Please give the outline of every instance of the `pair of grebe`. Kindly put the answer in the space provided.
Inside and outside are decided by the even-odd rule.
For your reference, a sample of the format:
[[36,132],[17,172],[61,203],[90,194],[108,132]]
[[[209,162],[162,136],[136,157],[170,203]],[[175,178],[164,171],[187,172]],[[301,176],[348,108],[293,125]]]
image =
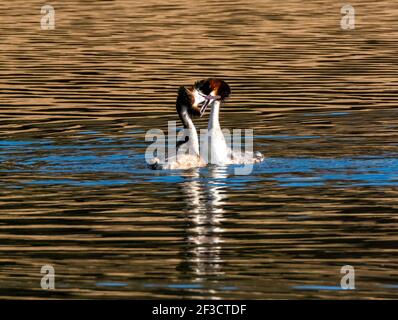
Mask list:
[[[183,124],[186,135],[184,140],[177,143],[177,156],[172,158],[167,159],[166,163],[161,164],[157,158],[153,159],[151,165],[152,169],[186,169],[205,166],[208,164],[222,165],[235,164],[256,163],[263,160],[263,156],[258,152],[255,154],[246,152],[243,156],[235,154],[228,147],[219,122],[219,114],[222,103],[230,96],[231,92],[229,85],[223,80],[212,78],[198,81],[191,87],[187,88],[183,86],[179,88],[176,104],[176,109],[180,119]],[[203,149],[199,151],[199,140],[197,131],[192,119],[194,117],[202,117],[209,106],[211,109],[210,118],[208,124],[207,138],[210,143],[202,145]]]

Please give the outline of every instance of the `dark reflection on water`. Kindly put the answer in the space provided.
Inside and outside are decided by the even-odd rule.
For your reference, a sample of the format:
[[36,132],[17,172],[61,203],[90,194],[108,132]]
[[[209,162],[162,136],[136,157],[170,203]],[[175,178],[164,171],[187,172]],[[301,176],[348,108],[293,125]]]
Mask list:
[[[49,32],[39,30],[41,1],[18,1],[5,6],[1,13],[4,42],[0,56],[0,109],[0,296],[5,297],[39,298],[44,297],[87,298],[110,297],[143,298],[396,298],[398,278],[397,238],[398,188],[398,136],[396,36],[395,23],[398,7],[390,1],[361,1],[356,31],[345,32],[339,29],[340,5],[320,0],[306,4],[290,1],[227,1],[198,2],[193,6],[181,1],[169,1],[167,5],[157,0],[136,4],[129,1],[52,1],[56,11],[56,30]],[[254,147],[267,156],[248,176],[235,176],[233,167],[211,167],[194,170],[161,172],[149,170],[145,164],[145,132],[152,128],[166,129],[168,120],[176,120],[174,104],[177,87],[210,75],[224,77],[232,86],[232,97],[222,110],[222,126],[226,128],[253,128],[255,136]],[[49,292],[40,288],[40,267],[45,264],[54,265],[57,291]],[[340,268],[347,264],[356,267],[356,291],[345,291],[340,288]],[[208,119],[195,121],[203,129]],[[37,6],[37,16],[30,11]]]

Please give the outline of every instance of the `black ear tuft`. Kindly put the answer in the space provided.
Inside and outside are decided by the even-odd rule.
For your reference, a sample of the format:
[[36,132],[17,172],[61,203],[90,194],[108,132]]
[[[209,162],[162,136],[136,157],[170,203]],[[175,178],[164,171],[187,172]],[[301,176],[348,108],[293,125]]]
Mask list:
[[228,98],[230,96],[231,92],[230,86],[224,81],[221,81],[221,84],[219,88],[218,89],[218,95],[220,95],[222,100],[224,100]]
[[183,86],[181,86],[178,91],[177,99],[177,103],[176,104],[181,106],[182,105],[190,106],[193,102],[193,98],[192,96],[187,89]]

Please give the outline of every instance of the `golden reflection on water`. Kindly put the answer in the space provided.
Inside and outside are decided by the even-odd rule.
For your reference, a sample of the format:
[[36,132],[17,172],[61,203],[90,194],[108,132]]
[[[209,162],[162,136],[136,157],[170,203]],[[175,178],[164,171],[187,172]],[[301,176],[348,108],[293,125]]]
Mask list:
[[[40,30],[40,9],[44,2],[37,0],[4,2],[0,15],[2,40],[0,62],[0,297],[44,298],[98,298],[102,297],[157,298],[384,298],[397,296],[398,262],[396,257],[398,194],[397,36],[398,5],[392,1],[362,1],[356,4],[356,30],[346,31],[340,29],[340,3],[320,0],[311,2],[258,0],[242,1],[127,1],[50,1],[56,11],[56,30]],[[145,167],[145,132],[152,128],[167,129],[167,121],[177,121],[174,103],[178,87],[208,76],[222,77],[232,86],[232,97],[222,109],[221,122],[223,128],[254,129],[254,148],[267,155],[265,163],[256,167],[251,175],[238,178],[227,168],[210,168],[185,172],[152,172]],[[352,292],[313,288],[339,285],[341,265],[355,265],[358,289]],[[43,264],[53,264],[57,273],[56,292],[40,289],[40,269]],[[206,127],[208,117],[194,121],[200,129]]]

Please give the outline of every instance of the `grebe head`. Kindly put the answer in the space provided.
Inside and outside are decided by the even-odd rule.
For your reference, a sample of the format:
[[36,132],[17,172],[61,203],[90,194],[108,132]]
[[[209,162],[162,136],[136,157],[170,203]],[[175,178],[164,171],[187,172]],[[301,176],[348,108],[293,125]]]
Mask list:
[[200,108],[200,117],[204,114],[208,106],[216,101],[220,101],[222,102],[226,100],[231,94],[231,90],[228,84],[224,81],[219,79],[213,78],[208,78],[208,79],[197,81],[194,86],[193,95],[194,93],[196,106]]
[[197,116],[201,116],[200,112],[200,108],[198,107],[198,103],[196,103],[196,99],[194,94],[193,92],[193,88],[187,88],[183,86],[182,85],[179,89],[176,104],[177,111],[180,116],[185,112],[186,113],[191,117]]

